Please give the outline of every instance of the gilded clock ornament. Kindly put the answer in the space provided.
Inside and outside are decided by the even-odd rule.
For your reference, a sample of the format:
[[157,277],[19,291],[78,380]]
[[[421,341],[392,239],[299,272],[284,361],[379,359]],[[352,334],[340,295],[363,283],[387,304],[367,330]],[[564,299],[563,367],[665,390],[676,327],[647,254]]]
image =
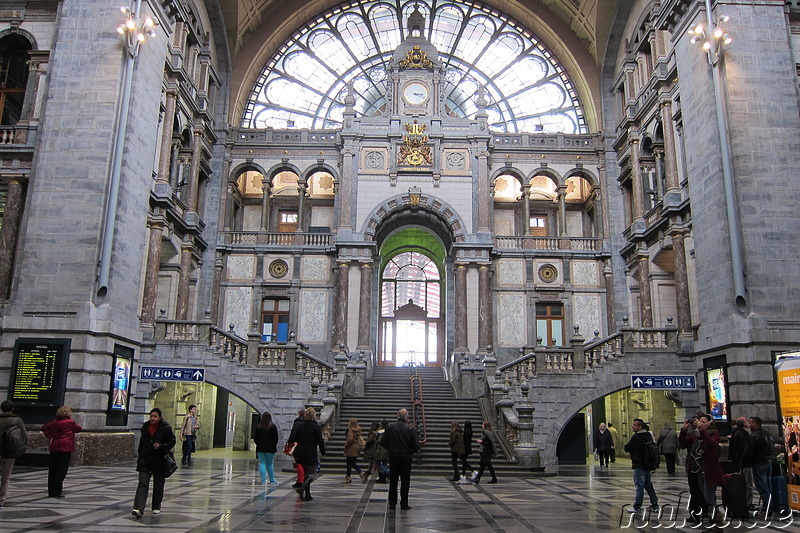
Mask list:
[[274,278],[282,278],[287,274],[288,270],[288,264],[283,260],[279,259],[271,262],[268,268],[270,275]]
[[428,138],[424,133],[427,125],[421,124],[415,119],[413,123],[406,124],[406,130],[410,133],[404,137],[404,142],[399,148],[398,161],[398,165],[406,164],[411,166],[418,167],[424,165],[432,165],[433,161],[431,147],[427,144]]
[[549,264],[545,264],[540,267],[538,271],[539,278],[544,282],[550,283],[556,280],[558,273],[557,269],[553,265]]
[[405,58],[400,61],[399,65],[401,68],[424,69],[433,68],[433,62],[427,57],[427,53],[418,45],[414,45],[411,50],[408,51]]

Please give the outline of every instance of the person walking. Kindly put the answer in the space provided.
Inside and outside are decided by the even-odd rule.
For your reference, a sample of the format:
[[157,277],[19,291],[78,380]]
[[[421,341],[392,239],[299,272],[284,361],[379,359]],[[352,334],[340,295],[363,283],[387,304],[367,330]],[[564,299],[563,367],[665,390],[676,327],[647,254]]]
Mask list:
[[611,434],[608,430],[605,423],[600,423],[598,428],[594,434],[594,450],[598,455],[600,467],[608,467],[611,452],[613,448],[613,439]]
[[617,430],[613,426],[613,422],[607,422],[607,430],[611,433],[612,439],[612,443],[613,445],[610,454],[610,462],[615,464],[616,460],[616,450],[619,445],[619,442]]
[[180,432],[180,439],[182,442],[182,466],[193,466],[193,461],[191,455],[195,450],[196,433],[200,426],[198,422],[196,405],[189,405]]
[[772,510],[773,505],[770,503],[772,499],[772,463],[774,456],[774,437],[762,427],[763,422],[760,417],[754,416],[749,419],[751,431],[743,457],[743,463],[751,468],[756,488],[762,498],[762,510],[767,516]]
[[454,420],[451,424],[451,430],[448,444],[451,452],[451,462],[453,470],[453,476],[452,481],[459,481],[460,479],[458,464],[461,459],[462,465],[465,463],[464,438],[459,426],[459,422]]
[[480,444],[479,455],[480,458],[478,475],[473,478],[474,483],[479,484],[485,468],[488,468],[492,477],[488,484],[497,484],[497,479],[496,474],[492,464],[492,459],[496,452],[496,443],[491,423],[485,420],[482,425],[482,433],[481,437],[475,441]]
[[469,474],[471,477],[472,467],[469,461],[469,457],[472,452],[473,434],[474,436],[471,420],[465,420],[463,433],[464,449],[465,451],[462,463],[462,477],[466,478]]
[[[285,449],[291,448],[291,444],[296,444],[296,431],[298,427],[304,423],[306,413],[305,409],[299,409],[297,415],[297,416],[293,422],[289,437],[286,444]],[[304,470],[302,464],[295,458],[293,452],[291,455],[294,461],[294,465],[296,470],[296,481],[292,487],[296,490],[301,487],[304,481]]]
[[81,431],[82,427],[71,418],[71,408],[67,406],[60,406],[56,412],[56,418],[42,426],[41,430],[50,443],[49,447],[48,498],[62,498],[63,483],[68,471],[71,455],[75,448],[75,434]]
[[261,484],[267,484],[267,478],[270,484],[276,484],[274,473],[274,456],[277,451],[277,444],[279,440],[279,436],[277,428],[272,419],[272,415],[268,412],[264,412],[260,418],[259,424],[256,427],[253,434],[253,439],[256,445],[256,454],[259,461],[259,468]]
[[420,448],[415,430],[408,423],[408,410],[400,409],[397,414],[397,421],[388,427],[382,439],[382,443],[389,453],[390,471],[390,482],[388,498],[388,505],[390,510],[394,510],[397,504],[398,494],[398,480],[400,483],[400,503],[402,511],[411,509],[409,502],[409,495],[412,464],[412,457]]
[[377,481],[377,483],[388,483],[389,479],[389,455],[388,451],[383,444],[383,438],[389,426],[389,421],[385,419],[381,421],[376,437],[376,444],[375,461],[379,474]]
[[648,442],[652,442],[653,438],[646,423],[642,419],[633,419],[632,426],[634,433],[629,441],[624,447],[624,451],[630,455],[634,475],[635,495],[634,505],[626,509],[630,513],[636,513],[640,512],[643,502],[644,492],[646,491],[650,500],[650,509],[655,511],[659,510],[658,498],[652,483],[651,473],[648,469],[644,467],[645,461],[646,446]]
[[316,420],[316,410],[310,406],[305,412],[304,420],[296,426],[294,440],[297,444],[294,453],[295,461],[302,466],[304,478],[300,486],[295,488],[303,501],[313,501],[310,491],[311,484],[314,480],[318,461],[317,448],[323,458],[326,452],[325,444],[320,427]]
[[364,452],[364,458],[367,463],[367,472],[370,474],[377,472],[375,457],[377,450],[377,439],[380,423],[376,421],[371,423],[365,443]]
[[358,422],[357,418],[350,418],[346,435],[344,450],[344,455],[346,458],[346,475],[343,481],[345,483],[350,483],[352,470],[356,471],[364,483],[366,483],[369,475],[367,472],[363,472],[357,463],[358,458],[363,450],[361,445],[364,441],[361,435],[361,428]]
[[149,414],[149,421],[144,423],[141,428],[141,434],[138,449],[137,470],[140,474],[131,513],[136,519],[143,515],[148,495],[151,477],[153,481],[153,491],[151,507],[153,514],[160,514],[163,497],[165,482],[167,475],[166,456],[170,455],[176,444],[176,438],[172,428],[167,422],[163,420],[161,410],[157,408],[152,408]]
[[[4,438],[0,438],[0,470],[0,508],[5,506],[9,484],[16,457],[7,457],[6,443]],[[26,445],[28,440],[25,424],[22,418],[13,413],[15,406],[14,402],[10,400],[5,400],[0,405],[0,436],[4,436],[9,428],[15,425],[19,427]]]
[[676,458],[679,444],[678,435],[670,422],[665,422],[663,428],[660,433],[657,442],[660,451],[665,457],[666,468],[668,474],[674,474],[675,470]]

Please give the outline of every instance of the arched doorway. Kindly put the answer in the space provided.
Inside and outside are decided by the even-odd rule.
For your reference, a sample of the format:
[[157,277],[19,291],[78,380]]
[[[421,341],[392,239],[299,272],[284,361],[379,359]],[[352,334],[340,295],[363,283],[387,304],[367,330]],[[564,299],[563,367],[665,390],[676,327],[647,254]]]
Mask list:
[[445,249],[440,239],[428,230],[421,228],[406,227],[397,231],[385,240],[381,248],[378,361],[384,366],[441,366],[444,353],[444,311],[442,301],[444,290],[444,267]]

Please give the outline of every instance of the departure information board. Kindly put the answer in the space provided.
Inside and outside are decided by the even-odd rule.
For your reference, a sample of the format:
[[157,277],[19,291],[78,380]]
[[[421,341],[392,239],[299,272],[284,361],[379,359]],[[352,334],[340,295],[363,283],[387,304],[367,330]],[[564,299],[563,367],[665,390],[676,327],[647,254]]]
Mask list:
[[19,339],[15,344],[11,400],[25,404],[60,404],[64,393],[65,376],[69,354],[70,341],[65,339]]

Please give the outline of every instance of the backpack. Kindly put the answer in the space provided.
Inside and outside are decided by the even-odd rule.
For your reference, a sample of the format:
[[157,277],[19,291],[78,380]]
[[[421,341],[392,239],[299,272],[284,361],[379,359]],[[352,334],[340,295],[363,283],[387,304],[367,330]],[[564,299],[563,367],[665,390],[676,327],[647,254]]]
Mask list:
[[356,442],[359,453],[363,453],[363,450],[364,452],[366,446],[366,442],[363,436],[359,435],[357,440]]
[[660,453],[658,444],[652,440],[645,443],[642,467],[648,471],[655,471],[660,466]]
[[5,446],[3,456],[5,458],[17,459],[26,452],[26,440],[22,430],[18,424],[12,423],[5,431],[3,437]]

